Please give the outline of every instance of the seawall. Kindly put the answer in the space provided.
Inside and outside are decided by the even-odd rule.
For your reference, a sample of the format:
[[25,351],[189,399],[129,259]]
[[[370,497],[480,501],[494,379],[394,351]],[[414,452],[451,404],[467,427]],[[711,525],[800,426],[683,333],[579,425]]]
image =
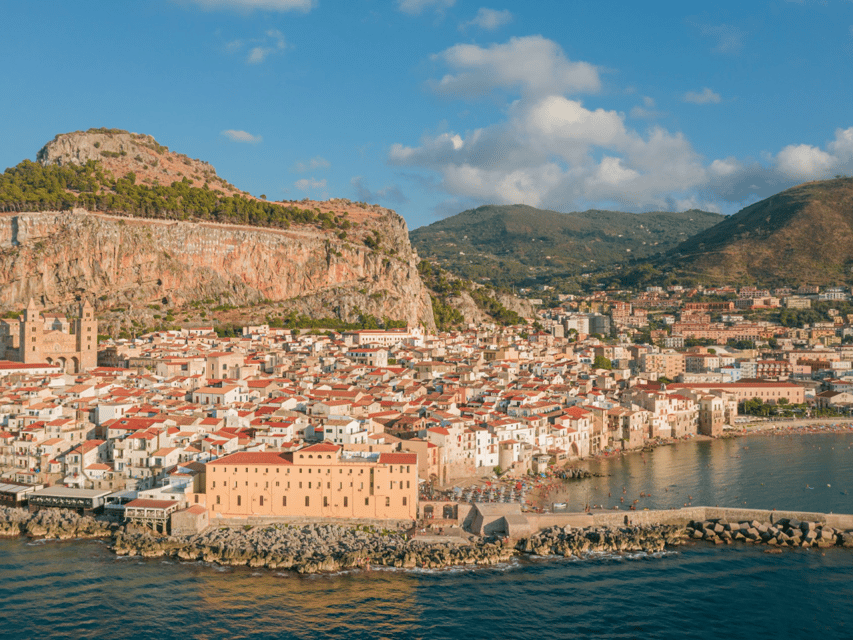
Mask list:
[[[698,521],[722,519],[738,522],[752,520],[774,523],[782,519],[793,519],[813,522],[840,529],[853,529],[853,515],[812,512],[769,510],[717,507],[697,506],[666,510],[596,512],[592,513],[592,524],[596,526],[652,525],[672,525],[685,526],[692,521]],[[568,525],[577,514],[549,514],[550,518],[563,517]],[[555,526],[556,522],[545,526]]]

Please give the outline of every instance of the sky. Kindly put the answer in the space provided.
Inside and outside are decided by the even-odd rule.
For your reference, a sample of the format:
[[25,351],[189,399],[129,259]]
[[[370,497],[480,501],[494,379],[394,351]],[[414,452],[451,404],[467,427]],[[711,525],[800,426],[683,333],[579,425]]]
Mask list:
[[0,111],[0,169],[30,158],[56,134],[98,126],[149,134],[174,151],[210,162],[221,176],[244,190],[276,200],[344,198],[380,204],[398,211],[412,229],[483,204],[523,204],[560,211],[612,209],[634,212],[699,208],[728,214],[800,182],[853,174],[853,0],[722,0],[708,5],[672,1],[538,0],[534,2],[446,0],[99,0],[3,0],[0,16],[0,56],[5,60]]

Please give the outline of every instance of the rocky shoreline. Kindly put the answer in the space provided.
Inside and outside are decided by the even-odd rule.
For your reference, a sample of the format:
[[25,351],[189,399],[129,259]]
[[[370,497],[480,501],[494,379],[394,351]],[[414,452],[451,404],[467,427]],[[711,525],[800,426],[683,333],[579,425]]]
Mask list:
[[291,526],[278,524],[237,529],[225,527],[211,529],[193,536],[155,537],[146,532],[118,533],[111,548],[116,554],[152,558],[166,557],[187,561],[202,561],[223,565],[292,570],[301,574],[338,571],[359,568],[381,567],[438,569],[462,565],[487,566],[507,562],[516,552],[497,539],[483,539],[468,543],[467,539],[450,538],[447,542],[420,541],[396,530],[382,530],[367,526],[349,526],[326,524]]
[[108,538],[112,537],[117,526],[107,521],[98,519],[88,516],[81,516],[72,511],[55,509],[47,509],[32,513],[25,509],[4,507],[0,509],[0,537],[11,538],[25,536],[33,538],[43,538],[64,540],[76,538]]
[[182,561],[294,571],[300,574],[331,573],[347,570],[386,567],[406,569],[444,569],[457,566],[491,566],[508,562],[517,556],[543,556],[582,557],[600,553],[616,554],[641,552],[653,554],[691,543],[707,542],[719,545],[739,543],[766,545],[768,553],[781,553],[782,547],[853,548],[853,531],[834,528],[815,522],[784,518],[771,523],[755,521],[730,522],[723,519],[692,521],[686,526],[666,524],[617,527],[596,526],[588,527],[554,526],[517,541],[514,546],[501,538],[449,537],[442,540],[412,538],[409,531],[380,529],[365,525],[316,524],[294,525],[283,524],[248,526],[242,528],[212,527],[199,534],[184,536],[162,536],[137,527],[125,526],[63,510],[45,510],[34,513],[22,509],[2,508],[0,512],[0,537],[23,537],[61,540],[111,538],[110,550],[120,556],[150,558],[169,558]]

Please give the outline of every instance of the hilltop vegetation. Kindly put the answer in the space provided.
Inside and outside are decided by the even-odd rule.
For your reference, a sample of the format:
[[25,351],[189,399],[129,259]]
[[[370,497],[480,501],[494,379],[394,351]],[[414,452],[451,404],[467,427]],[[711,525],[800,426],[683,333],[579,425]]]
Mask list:
[[325,228],[349,229],[351,223],[342,217],[315,209],[303,209],[291,204],[283,204],[248,198],[237,194],[229,196],[205,183],[202,188],[194,187],[186,176],[168,186],[137,184],[135,172],[116,178],[97,161],[89,160],[83,165],[43,165],[26,160],[0,174],[0,212],[67,210],[78,207],[93,211],[124,214],[152,218],[224,222],[269,227],[287,228],[292,223],[305,224],[316,223]]
[[696,233],[712,226],[723,219],[722,215],[695,210],[680,213],[660,212],[638,214],[595,210],[571,213],[561,213],[520,205],[495,206],[489,204],[411,231],[412,243],[422,257],[464,277],[505,287],[547,283],[562,277],[574,277],[586,272],[594,272],[627,260],[646,257],[665,251]]

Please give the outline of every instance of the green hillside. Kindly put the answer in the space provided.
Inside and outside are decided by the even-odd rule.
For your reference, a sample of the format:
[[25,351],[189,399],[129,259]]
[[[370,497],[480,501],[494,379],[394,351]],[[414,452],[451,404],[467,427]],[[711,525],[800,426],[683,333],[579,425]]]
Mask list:
[[602,269],[617,263],[662,253],[724,219],[722,215],[696,210],[681,212],[655,212],[639,214],[593,210],[582,212],[562,213],[520,205],[487,205],[461,213],[410,232],[411,242],[422,258],[435,262],[453,273],[476,280],[488,279],[496,285],[513,286],[547,282],[556,277],[569,277]]
[[784,191],[752,205],[728,217],[719,224],[690,238],[656,261],[656,268],[708,283],[814,284],[825,285],[853,282],[853,178],[841,177],[832,180],[810,182]]

